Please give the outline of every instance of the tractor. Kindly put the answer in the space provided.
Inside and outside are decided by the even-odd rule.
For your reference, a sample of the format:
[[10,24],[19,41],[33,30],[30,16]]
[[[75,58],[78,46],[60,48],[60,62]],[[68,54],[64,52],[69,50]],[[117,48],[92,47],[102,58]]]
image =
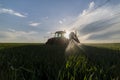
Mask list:
[[76,41],[77,43],[81,43],[80,42],[77,36],[74,32],[71,32],[68,36],[70,37],[68,38],[65,36],[66,32],[67,31],[57,31],[54,33],[54,37],[49,39],[48,40],[46,43],[48,45],[68,45],[69,41],[72,40]]

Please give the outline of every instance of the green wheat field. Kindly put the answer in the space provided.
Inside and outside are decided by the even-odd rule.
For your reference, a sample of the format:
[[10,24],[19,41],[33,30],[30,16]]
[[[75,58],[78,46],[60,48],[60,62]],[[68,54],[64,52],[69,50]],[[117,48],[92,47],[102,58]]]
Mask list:
[[36,43],[0,43],[0,80],[120,80],[120,45],[119,43],[99,44],[82,44],[78,46],[75,46],[67,50],[65,49],[68,47],[64,46],[48,45]]

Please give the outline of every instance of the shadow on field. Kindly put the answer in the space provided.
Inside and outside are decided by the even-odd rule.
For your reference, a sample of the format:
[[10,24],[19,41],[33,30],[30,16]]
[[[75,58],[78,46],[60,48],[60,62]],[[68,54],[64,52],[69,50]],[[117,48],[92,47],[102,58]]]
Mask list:
[[22,46],[18,47],[8,48],[0,50],[0,80],[55,80],[57,78],[59,71],[60,70],[62,65],[64,64],[65,60],[64,52],[65,47],[57,46],[35,45],[25,45],[27,46]]
[[58,46],[52,45],[54,46],[46,45],[28,45],[16,47],[9,48],[5,48],[0,50],[0,80],[111,80],[115,79],[115,80],[119,79],[120,74],[119,70],[120,72],[119,66],[120,68],[120,51],[118,50],[114,50],[105,48],[89,46],[87,45],[82,44],[79,46],[76,45],[73,47],[68,48],[68,52],[67,54],[65,53],[66,49],[66,47],[64,46]]
[[107,49],[109,48],[95,47],[91,46],[83,45],[84,50],[89,59],[93,61],[91,62],[96,62],[94,63],[98,62],[96,63],[101,64],[101,62],[106,65],[111,65],[109,64],[113,65],[116,64],[120,64],[120,50],[118,49],[119,50]]
[[91,46],[83,45],[84,50],[85,48],[85,53],[87,56],[90,62],[91,61],[94,65],[98,66],[97,65],[105,70],[106,70],[110,73],[107,73],[112,76],[110,77],[115,76],[120,76],[120,49],[115,50],[106,48],[99,47],[95,47]]

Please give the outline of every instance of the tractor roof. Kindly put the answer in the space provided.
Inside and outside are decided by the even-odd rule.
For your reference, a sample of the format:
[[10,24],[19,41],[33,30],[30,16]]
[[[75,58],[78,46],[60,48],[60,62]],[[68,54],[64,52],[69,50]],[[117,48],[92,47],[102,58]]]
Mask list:
[[67,32],[63,31],[57,31],[54,33],[59,33],[64,34]]

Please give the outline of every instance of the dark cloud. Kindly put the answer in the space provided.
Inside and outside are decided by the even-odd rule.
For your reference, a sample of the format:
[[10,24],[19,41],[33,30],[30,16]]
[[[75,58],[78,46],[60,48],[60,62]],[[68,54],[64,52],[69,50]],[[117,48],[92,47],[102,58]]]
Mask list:
[[[101,34],[95,34],[88,37],[88,40],[105,40],[114,39],[113,37],[119,34],[120,34],[120,30],[117,31],[109,32]],[[116,39],[120,39],[120,37],[118,35],[117,38],[114,38]]]
[[88,34],[93,33],[107,29],[114,25],[118,23],[120,23],[120,21],[117,21],[115,20],[120,18],[119,16],[120,16],[120,15],[119,15],[116,16],[109,19],[105,19],[96,21],[85,25],[82,25],[83,28],[79,30],[79,32],[81,35],[85,35]]

